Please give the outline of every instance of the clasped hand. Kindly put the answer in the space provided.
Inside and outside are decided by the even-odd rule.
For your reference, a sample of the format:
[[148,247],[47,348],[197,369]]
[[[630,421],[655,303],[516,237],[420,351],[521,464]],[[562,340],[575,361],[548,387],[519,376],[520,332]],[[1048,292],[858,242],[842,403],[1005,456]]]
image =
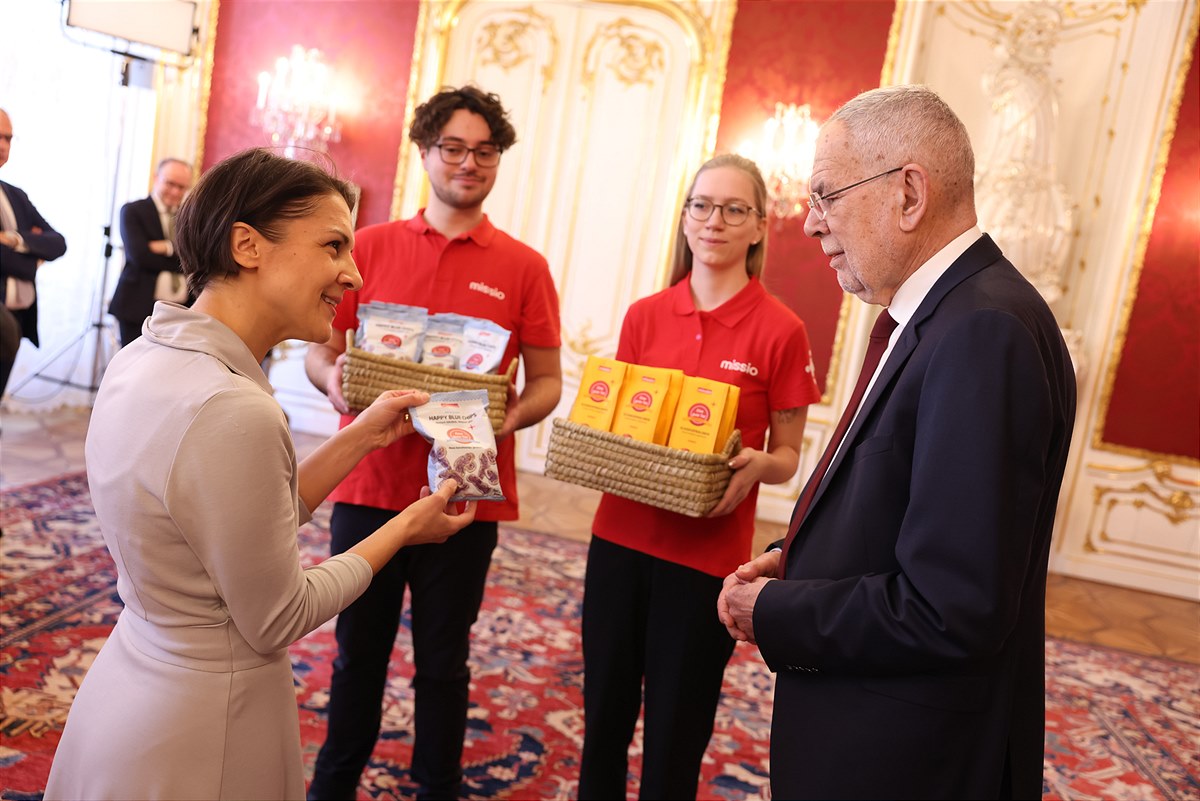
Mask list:
[[725,579],[717,601],[718,618],[735,640],[756,643],[753,626],[753,612],[759,594],[769,581],[774,580],[780,559],[780,551],[770,551],[740,566]]

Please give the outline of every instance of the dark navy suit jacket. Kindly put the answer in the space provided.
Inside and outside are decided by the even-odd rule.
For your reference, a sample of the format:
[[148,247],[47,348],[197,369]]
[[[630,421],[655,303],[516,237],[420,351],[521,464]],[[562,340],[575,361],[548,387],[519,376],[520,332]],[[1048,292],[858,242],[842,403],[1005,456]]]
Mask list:
[[[23,190],[0,180],[0,184],[13,210],[18,232],[29,252],[20,253],[0,243],[0,303],[7,297],[7,278],[12,277],[28,281],[35,282],[37,268],[41,262],[55,260],[66,252],[66,240],[44,219]],[[30,340],[36,347],[39,343],[37,328],[38,303],[35,295],[35,301],[29,308],[12,312],[21,326],[22,336]]]
[[125,252],[125,264],[107,311],[116,318],[140,325],[153,312],[155,283],[160,271],[182,272],[178,255],[164,256],[151,252],[149,242],[166,239],[156,205],[151,196],[124,204],[120,213],[120,230]]
[[936,283],[900,335],[789,548],[785,580],[768,582],[755,603],[753,625],[761,654],[777,676],[771,743],[771,779],[774,798],[1041,798],[1044,745],[1044,597],[1051,533],[1073,425],[1076,399],[1073,367],[1054,317],[1041,297],[986,235],[970,247]]

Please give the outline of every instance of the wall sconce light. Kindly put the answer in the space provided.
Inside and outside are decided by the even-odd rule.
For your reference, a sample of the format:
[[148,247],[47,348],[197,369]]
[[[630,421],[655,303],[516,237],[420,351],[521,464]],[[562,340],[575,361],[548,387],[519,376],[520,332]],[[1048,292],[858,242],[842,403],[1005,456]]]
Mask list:
[[761,138],[744,143],[737,152],[755,161],[763,174],[771,202],[770,214],[778,220],[784,220],[806,212],[809,186],[819,126],[811,117],[810,105],[803,105],[776,103],[774,116],[764,122]]
[[326,153],[328,142],[340,142],[341,124],[337,117],[337,100],[333,71],[325,64],[321,51],[293,45],[290,56],[277,59],[274,73],[264,71],[259,74],[257,100],[252,119],[270,138],[273,145],[284,147],[284,156],[294,158],[298,149],[310,149]]

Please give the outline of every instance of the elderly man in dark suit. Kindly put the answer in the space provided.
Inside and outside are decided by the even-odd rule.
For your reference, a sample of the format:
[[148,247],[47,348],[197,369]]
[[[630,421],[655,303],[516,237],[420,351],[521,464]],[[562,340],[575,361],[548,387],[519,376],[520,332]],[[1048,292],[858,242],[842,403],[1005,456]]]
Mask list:
[[169,273],[180,293],[173,299],[187,304],[189,298],[173,243],[173,221],[184,196],[191,187],[193,178],[191,164],[176,158],[166,158],[158,164],[151,196],[124,204],[120,214],[120,230],[126,261],[112,298],[108,311],[118,322],[121,345],[125,346],[141,335],[142,324],[153,310],[160,273]]
[[852,398],[844,436],[835,436],[797,505],[786,541],[728,576],[717,609],[734,638],[754,641],[777,678],[771,740],[771,787],[774,798],[1041,798],[1044,745],[1044,599],[1051,534],[1074,421],[1076,395],[1072,364],[1055,319],[1041,296],[976,225],[971,144],[960,120],[937,95],[920,86],[874,89],[848,102],[824,124],[818,140],[805,233],[818,239],[844,290],[884,309],[874,331],[882,358],[864,368],[862,401]]
[[[66,241],[41,215],[23,190],[0,180],[0,302],[0,396],[5,391],[22,337],[29,339],[35,346],[39,345],[37,326],[38,306],[35,284],[36,271],[42,262],[56,259],[66,252]],[[8,161],[13,135],[11,117],[0,108],[0,168]]]

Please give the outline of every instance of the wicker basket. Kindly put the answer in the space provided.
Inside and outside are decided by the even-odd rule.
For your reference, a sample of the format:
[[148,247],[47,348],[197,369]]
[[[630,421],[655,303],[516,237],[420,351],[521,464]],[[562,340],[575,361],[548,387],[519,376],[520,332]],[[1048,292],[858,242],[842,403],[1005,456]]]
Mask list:
[[740,431],[733,431],[721,454],[700,454],[644,442],[602,431],[558,417],[553,420],[544,475],[563,481],[600,490],[632,500],[693,517],[702,517],[714,507],[724,494],[733,471],[727,463],[741,447]]
[[506,372],[502,374],[481,374],[404,361],[358,349],[354,345],[354,330],[346,330],[347,357],[343,370],[342,385],[344,398],[353,411],[359,411],[367,407],[384,391],[395,389],[416,389],[432,393],[462,390],[486,389],[489,397],[488,413],[494,431],[498,432],[502,426],[506,413],[509,389],[517,368],[517,358],[512,360]]

